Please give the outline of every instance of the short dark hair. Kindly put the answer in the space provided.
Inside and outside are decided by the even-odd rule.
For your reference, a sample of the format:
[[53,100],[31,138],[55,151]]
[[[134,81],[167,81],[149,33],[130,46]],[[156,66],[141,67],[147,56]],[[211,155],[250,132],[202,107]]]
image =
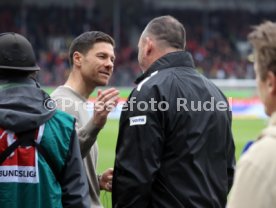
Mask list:
[[95,43],[102,42],[110,43],[115,49],[115,42],[113,38],[107,34],[103,32],[99,31],[89,31],[83,33],[74,39],[71,44],[69,50],[69,62],[72,67],[73,65],[73,53],[77,51],[83,54],[85,54],[93,47]]
[[155,40],[163,41],[166,45],[177,49],[181,49],[184,50],[186,45],[186,33],[183,24],[173,17],[169,15],[165,15],[167,16],[162,16],[155,18],[149,22],[146,28],[145,32],[153,35],[157,39]]

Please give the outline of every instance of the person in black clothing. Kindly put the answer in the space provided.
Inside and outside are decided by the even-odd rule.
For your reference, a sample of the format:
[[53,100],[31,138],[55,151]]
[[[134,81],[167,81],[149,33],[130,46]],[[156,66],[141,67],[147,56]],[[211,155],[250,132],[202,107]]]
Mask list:
[[235,149],[231,129],[231,112],[227,99],[219,89],[210,81],[196,71],[191,55],[185,49],[186,39],[184,26],[172,16],[161,16],[150,21],[141,35],[138,45],[138,61],[144,73],[136,81],[137,86],[131,93],[123,109],[120,120],[119,133],[117,142],[113,184],[112,205],[117,208],[125,207],[178,208],[182,207],[191,208],[221,208],[225,207],[227,195],[232,185],[235,162]]

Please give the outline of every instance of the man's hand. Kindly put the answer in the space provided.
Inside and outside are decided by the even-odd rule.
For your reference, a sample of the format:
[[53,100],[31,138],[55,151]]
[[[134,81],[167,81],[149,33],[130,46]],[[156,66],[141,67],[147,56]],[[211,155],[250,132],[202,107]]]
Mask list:
[[103,190],[110,192],[112,191],[112,182],[113,174],[113,170],[114,169],[110,168],[108,169],[99,177],[99,181],[100,189]]
[[99,89],[98,91],[98,95],[94,104],[94,109],[93,124],[99,128],[103,128],[106,122],[108,114],[113,110],[116,106],[118,102],[119,96],[118,98],[119,92],[118,90],[114,88],[111,88],[103,91]]

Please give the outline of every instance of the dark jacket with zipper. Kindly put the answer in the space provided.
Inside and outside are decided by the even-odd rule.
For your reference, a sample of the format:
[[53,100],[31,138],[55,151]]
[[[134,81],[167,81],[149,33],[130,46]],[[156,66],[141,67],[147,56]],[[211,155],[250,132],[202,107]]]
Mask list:
[[[25,208],[30,207],[43,208],[47,207],[82,208],[89,208],[91,202],[88,195],[88,186],[79,147],[78,139],[75,132],[75,125],[74,118],[65,113],[53,108],[52,101],[48,95],[38,87],[34,80],[27,78],[16,78],[9,80],[0,79],[0,155],[10,146],[6,144],[11,138],[15,141],[22,138],[14,137],[25,131],[39,131],[34,138],[39,147],[43,149],[44,156],[36,148],[35,153],[31,152],[32,147],[28,143],[23,146],[18,146],[5,160],[0,166],[0,200],[1,208],[7,208],[20,207]],[[34,164],[25,166],[33,156]],[[28,170],[32,170],[34,176],[27,176]],[[16,174],[13,173],[15,168]]]
[[121,117],[116,152],[115,167],[114,171],[112,203],[113,207],[162,208],[224,208],[226,203],[227,195],[232,185],[235,162],[234,149],[235,149],[231,131],[231,113],[227,99],[213,83],[201,75],[195,70],[191,55],[187,52],[182,51],[167,54],[158,60],[135,82],[139,85],[131,93],[123,109]]

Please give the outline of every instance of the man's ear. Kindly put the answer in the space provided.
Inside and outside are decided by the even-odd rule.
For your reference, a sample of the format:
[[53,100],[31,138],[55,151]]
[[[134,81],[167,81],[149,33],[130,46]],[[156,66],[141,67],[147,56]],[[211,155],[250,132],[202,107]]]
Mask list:
[[153,41],[148,37],[146,37],[145,40],[146,41],[145,44],[146,48],[145,46],[146,54],[147,56],[150,55],[151,51],[152,53],[153,45]]
[[276,78],[275,74],[271,71],[268,71],[266,79],[266,83],[268,91],[271,94],[276,95]]
[[73,53],[73,65],[80,67],[81,66],[82,54],[76,51]]

